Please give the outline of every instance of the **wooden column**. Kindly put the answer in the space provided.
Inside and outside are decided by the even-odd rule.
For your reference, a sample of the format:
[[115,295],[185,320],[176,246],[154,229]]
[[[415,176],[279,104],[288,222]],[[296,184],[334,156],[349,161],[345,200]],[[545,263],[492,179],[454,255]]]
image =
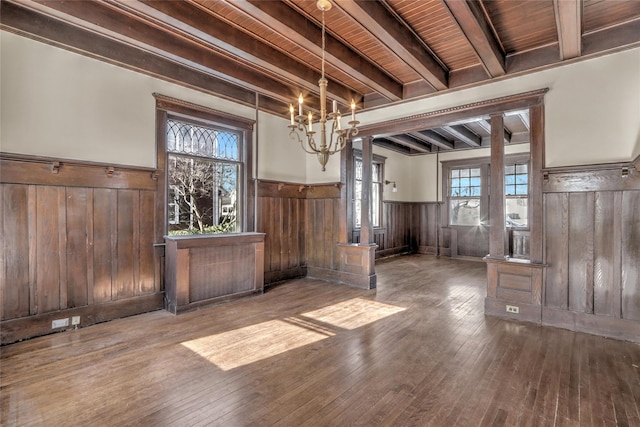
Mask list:
[[490,178],[490,225],[489,258],[494,259],[505,259],[505,255],[508,254],[505,225],[504,177],[504,122],[502,113],[491,115],[491,155]]
[[372,146],[372,137],[368,136],[362,139],[362,162],[363,166],[362,175],[361,215],[361,223],[360,246],[368,246],[373,243],[373,228],[371,223],[372,173],[372,163],[373,159]]
[[530,218],[529,216],[530,238],[530,261],[533,263],[543,263],[543,194],[542,190],[543,180],[542,170],[544,166],[544,151],[545,147],[544,134],[544,104],[539,104],[531,107],[529,111],[531,124],[530,131],[530,179],[529,206]]

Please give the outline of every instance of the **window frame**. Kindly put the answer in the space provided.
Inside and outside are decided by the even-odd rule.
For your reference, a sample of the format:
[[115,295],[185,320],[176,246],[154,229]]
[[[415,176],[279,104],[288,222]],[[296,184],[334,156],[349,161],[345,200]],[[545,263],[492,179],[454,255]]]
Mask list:
[[235,234],[243,232],[254,231],[255,206],[254,181],[250,178],[253,174],[253,153],[252,140],[255,121],[163,95],[155,93],[153,95],[156,100],[156,145],[157,163],[156,176],[158,183],[156,197],[156,227],[158,238],[168,234],[169,224],[169,217],[168,213],[169,205],[168,161],[170,153],[167,149],[167,123],[170,119],[191,124],[231,131],[239,134],[239,152],[238,193],[238,212],[236,217],[237,227]]
[[[170,150],[167,146],[167,179],[169,180],[169,175],[171,158],[178,159],[187,159],[197,162],[201,164],[205,163],[215,169],[222,165],[235,167],[237,171],[236,176],[236,197],[237,211],[242,212],[244,208],[243,192],[240,178],[243,174],[244,163],[242,162],[243,156],[243,137],[242,133],[234,129],[204,122],[200,120],[186,119],[169,113],[167,117],[167,122],[171,121],[182,126],[192,126],[202,128],[217,134],[224,133],[237,136],[237,158],[233,159],[214,156],[216,155],[209,156],[199,153],[190,153],[185,150]],[[236,218],[236,231],[229,233],[237,233],[242,231]],[[168,229],[171,228],[171,215],[168,215],[167,221]],[[213,218],[219,218],[219,215],[212,211]],[[167,198],[172,194],[169,187]],[[168,206],[172,204],[170,200],[167,200]],[[188,213],[193,216],[193,209]],[[217,189],[211,187],[212,193]],[[213,225],[217,225],[217,221],[215,220]],[[180,219],[175,223],[180,224]],[[168,128],[164,130],[168,133]],[[214,180],[211,184],[215,184]]]
[[[450,199],[449,179],[451,169],[466,168],[481,168],[480,222],[479,226],[489,227],[490,193],[490,162],[491,158],[485,156],[465,159],[446,161],[441,161],[442,169],[441,173],[442,183],[442,199],[445,206],[444,210],[446,217],[444,223],[444,227],[455,228],[464,228],[475,227],[472,225],[465,225],[451,224]],[[530,152],[505,155],[504,160],[505,168],[510,165],[527,163],[528,167],[528,190],[527,199],[531,199],[531,170]],[[531,206],[528,202],[528,222],[526,227],[517,227],[505,226],[509,229],[524,230],[529,230],[529,220],[531,213]],[[505,192],[505,205],[506,203],[506,190]],[[506,209],[505,211],[505,220],[506,218]]]
[[505,184],[504,196],[505,200],[505,222],[506,220],[506,205],[507,199],[527,199],[527,226],[518,226],[506,225],[506,229],[521,230],[529,230],[529,219],[531,215],[531,207],[529,202],[531,198],[531,163],[529,155],[518,154],[518,155],[505,156],[504,164],[505,168],[509,166],[522,165],[527,165],[527,192],[526,196],[519,195],[509,196],[507,195],[506,186],[507,186],[506,179],[506,171],[504,172]]
[[[353,149],[350,164],[350,168],[351,172],[349,182],[349,186],[350,190],[349,194],[350,222],[350,226],[353,231],[357,231],[361,230],[361,226],[356,226],[356,211],[355,207],[356,199],[355,195],[356,173],[356,163],[358,160],[362,160],[362,150],[358,149]],[[384,205],[383,194],[384,196],[384,177],[386,157],[377,154],[373,154],[373,163],[381,165],[380,166],[379,180],[374,182],[372,179],[372,186],[377,183],[378,185],[378,203],[379,225],[373,224],[373,229],[377,230],[385,228]],[[373,200],[371,200],[372,206],[373,208]]]

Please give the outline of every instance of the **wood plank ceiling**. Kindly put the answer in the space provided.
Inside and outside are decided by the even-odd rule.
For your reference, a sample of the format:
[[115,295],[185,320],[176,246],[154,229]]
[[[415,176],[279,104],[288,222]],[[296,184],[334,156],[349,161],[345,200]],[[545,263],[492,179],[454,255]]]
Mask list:
[[[485,83],[491,80],[519,74],[640,45],[640,0],[332,0],[333,8],[326,12],[326,70],[329,100],[336,99],[344,112],[351,99],[356,99],[359,109],[367,109]],[[48,1],[4,0],[0,4],[0,22],[3,29],[207,92],[286,117],[289,105],[301,92],[312,109],[319,110],[318,80],[321,74],[321,14],[314,0],[185,0],[181,1],[133,0]],[[488,145],[490,127],[485,117],[444,127],[377,139],[376,143],[407,154],[418,154]],[[528,142],[528,118],[525,112],[514,112],[505,119],[505,142]]]

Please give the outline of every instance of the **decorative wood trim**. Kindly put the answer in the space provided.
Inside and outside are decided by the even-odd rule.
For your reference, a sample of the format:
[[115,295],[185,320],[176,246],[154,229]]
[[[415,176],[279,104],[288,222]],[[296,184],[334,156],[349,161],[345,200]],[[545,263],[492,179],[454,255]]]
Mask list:
[[545,88],[532,91],[462,105],[434,111],[373,124],[361,127],[358,136],[380,136],[417,131],[427,128],[443,126],[456,120],[477,116],[481,116],[498,113],[505,111],[526,108],[542,103],[545,95],[549,89]]
[[189,116],[196,117],[214,125],[241,130],[252,130],[255,124],[255,120],[242,117],[179,99],[153,92],[153,96],[156,100],[156,109],[165,111],[170,114],[175,113],[184,114]]
[[566,329],[573,331],[599,335],[624,340],[640,343],[640,322],[633,321],[606,316],[600,316],[587,313],[579,313],[571,311],[548,307],[542,307],[542,324],[546,326],[551,326]]
[[[51,327],[51,322],[56,319],[69,318],[73,316],[80,316],[81,322],[79,326],[83,327],[107,321],[151,311],[160,310],[163,306],[164,292],[159,292],[152,294],[101,304],[97,304],[63,310],[0,322],[0,346],[18,341],[54,332]],[[55,332],[73,328],[72,327],[56,329]]]
[[124,189],[156,190],[156,183],[152,177],[156,170],[152,168],[123,165],[114,165],[101,163],[62,159],[0,152],[0,183],[28,184],[81,187]]
[[292,198],[299,199],[340,198],[340,193],[342,186],[340,182],[321,184],[304,184],[288,182],[264,180],[258,181],[258,197]]
[[635,167],[635,163],[617,163],[611,164],[553,168],[548,168],[544,170],[546,178],[542,187],[544,193],[565,192],[617,191],[618,190],[640,190],[640,171]]

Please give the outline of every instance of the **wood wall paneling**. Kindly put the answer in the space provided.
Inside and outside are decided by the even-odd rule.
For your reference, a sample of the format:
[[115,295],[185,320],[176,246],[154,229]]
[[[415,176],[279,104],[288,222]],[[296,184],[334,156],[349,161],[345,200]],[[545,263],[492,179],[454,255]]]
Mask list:
[[30,233],[28,209],[29,203],[29,190],[28,185],[0,184],[2,195],[0,202],[0,214],[3,238],[2,242],[0,279],[2,283],[0,295],[1,301],[0,307],[2,311],[0,320],[24,317],[30,314],[31,299],[29,252],[29,239]]
[[324,192],[319,187],[302,185],[290,183],[280,183],[268,181],[259,181],[257,206],[258,216],[257,231],[265,234],[264,257],[265,285],[292,278],[306,275],[307,261],[307,220],[306,216],[307,208],[307,199],[312,193],[317,196]]
[[61,288],[67,284],[61,284],[61,273],[60,269],[61,257],[66,258],[65,249],[60,247],[60,227],[65,225],[59,223],[60,217],[59,210],[64,209],[60,202],[60,193],[64,194],[64,188],[58,187],[36,186],[36,284],[37,312],[42,313],[62,309],[61,305],[66,305],[66,301],[61,304]]
[[67,188],[66,210],[67,216],[67,224],[72,224],[75,226],[67,227],[67,277],[68,291],[67,296],[69,308],[85,306],[89,304],[88,299],[88,288],[89,284],[88,277],[88,245],[88,229],[89,225],[88,218],[89,214],[88,207],[89,198],[88,197],[89,190],[86,188]]
[[115,258],[116,272],[113,283],[114,287],[113,294],[113,298],[117,300],[130,297],[134,295],[133,287],[134,279],[134,242],[139,233],[137,213],[139,213],[139,199],[137,192],[130,190],[117,190],[116,229],[116,241]]
[[568,307],[571,311],[593,313],[593,258],[594,236],[593,224],[594,206],[594,193],[570,193],[569,198],[569,205],[568,256],[569,261],[568,270],[568,285],[569,289],[568,302]]
[[616,213],[614,204],[615,194],[611,192],[596,192],[595,197],[595,206],[594,225],[595,229],[594,244],[594,313],[598,315],[616,316],[619,311],[619,305],[615,300],[614,287],[619,286],[620,281],[616,279],[617,273],[615,252],[619,249],[620,234],[616,235],[615,219]]
[[[2,154],[0,161],[1,228],[4,237],[0,255],[1,264],[0,301],[2,326],[10,332],[2,335],[3,342],[51,332],[51,318],[63,318],[70,313],[85,313],[80,325],[117,317],[147,310],[158,302],[161,309],[162,298],[134,299],[139,295],[151,295],[162,291],[154,259],[155,184],[150,170],[71,161]],[[124,301],[116,306],[103,306],[118,300]],[[115,171],[111,177],[105,173],[110,170]]]
[[153,242],[155,241],[154,236],[155,212],[155,192],[144,190],[140,190],[140,200],[138,220],[139,225],[138,244],[137,243],[138,251],[138,277],[134,282],[136,295],[142,295],[161,291],[160,285],[160,281],[156,279],[155,274],[154,249]]
[[260,233],[247,232],[235,234],[223,235],[171,236],[166,237],[166,289],[167,309],[175,314],[196,309],[199,307],[248,295],[263,292],[264,286],[264,263],[262,258],[264,253],[264,234]]
[[623,193],[622,200],[622,216],[625,220],[622,223],[622,252],[621,266],[622,264],[621,284],[622,318],[640,322],[640,191],[629,191]]
[[625,339],[634,336],[640,325],[640,220],[640,182],[638,173],[633,164],[619,164],[555,169],[549,169],[543,186],[544,194],[545,236],[544,242],[545,260],[548,265],[542,323],[585,332],[595,333]]
[[98,188],[93,190],[93,254],[93,299],[94,303],[102,303],[111,300],[112,282],[114,274],[112,240],[118,237],[114,230],[112,231],[113,222],[112,219],[113,216],[112,211],[115,207],[116,198],[112,197],[116,193],[111,189]]
[[569,234],[568,210],[569,206],[567,194],[547,194],[545,197],[545,214],[546,258],[547,266],[546,275],[545,298],[545,305],[563,309],[567,309],[568,305],[568,256],[569,246],[568,242]]

